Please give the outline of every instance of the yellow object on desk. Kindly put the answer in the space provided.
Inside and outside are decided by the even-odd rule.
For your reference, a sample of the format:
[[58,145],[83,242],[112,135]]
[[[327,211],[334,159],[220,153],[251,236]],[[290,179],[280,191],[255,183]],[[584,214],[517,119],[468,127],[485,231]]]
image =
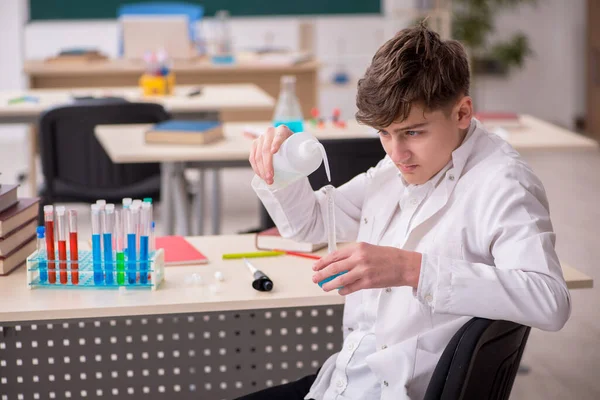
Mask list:
[[234,259],[251,258],[266,257],[281,256],[287,253],[283,251],[256,251],[258,252],[235,253],[227,253],[222,255],[222,259]]
[[174,90],[175,84],[175,76],[172,72],[165,76],[161,75],[156,75],[144,74],[140,77],[139,81],[139,85],[142,89],[143,95],[145,96],[168,95],[172,95]]

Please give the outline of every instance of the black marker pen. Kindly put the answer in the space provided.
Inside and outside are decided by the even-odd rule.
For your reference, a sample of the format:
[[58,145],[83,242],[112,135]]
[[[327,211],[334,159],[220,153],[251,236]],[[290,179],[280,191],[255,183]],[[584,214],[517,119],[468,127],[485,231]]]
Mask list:
[[271,291],[274,285],[270,278],[263,273],[263,272],[259,270],[251,263],[245,258],[243,260],[253,276],[254,279],[252,283],[253,288],[259,291]]

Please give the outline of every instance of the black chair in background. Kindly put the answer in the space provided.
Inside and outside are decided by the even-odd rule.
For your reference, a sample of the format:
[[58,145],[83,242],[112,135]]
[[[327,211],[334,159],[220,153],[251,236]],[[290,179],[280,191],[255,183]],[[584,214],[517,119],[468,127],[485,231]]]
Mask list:
[[473,318],[464,325],[453,337],[442,354],[432,376],[425,395],[424,400],[508,400],[519,366],[520,362],[531,328],[508,321],[497,321],[480,318]]
[[[39,125],[39,138],[42,170],[45,182],[39,194],[42,206],[59,202],[93,202],[100,198],[115,203],[120,202],[123,197],[143,198],[147,196],[159,201],[160,189],[160,163],[128,164],[114,164],[110,159],[96,138],[94,132],[95,126],[103,124],[120,124],[155,123],[169,119],[169,115],[161,105],[148,103],[130,103],[120,98],[111,99],[81,100],[75,103],[54,108],[46,111],[41,117]],[[40,222],[43,218],[43,207],[40,207]]]
[[[337,188],[359,174],[376,165],[379,161],[385,157],[385,152],[378,138],[374,137],[372,138],[367,138],[336,140],[320,140],[326,150],[330,166],[332,182],[330,183]],[[313,190],[317,190],[328,184],[324,166],[323,164],[308,177]],[[275,225],[262,204],[260,206],[260,230],[267,229]]]

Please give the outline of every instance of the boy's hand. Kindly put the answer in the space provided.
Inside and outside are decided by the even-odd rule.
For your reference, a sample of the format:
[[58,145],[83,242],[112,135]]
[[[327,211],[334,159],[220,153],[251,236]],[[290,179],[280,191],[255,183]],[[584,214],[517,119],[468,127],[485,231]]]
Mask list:
[[403,250],[393,247],[378,246],[360,242],[345,247],[325,256],[315,263],[313,270],[317,271],[313,276],[313,282],[317,283],[326,278],[344,271],[348,271],[325,284],[321,287],[326,291],[330,291],[342,287],[338,294],[347,295],[362,289],[395,287],[396,286],[409,286],[417,289],[421,266],[421,253]]
[[281,125],[276,128],[269,127],[265,133],[253,141],[249,159],[252,168],[256,174],[268,184],[271,185],[273,182],[274,173],[272,160],[274,155],[279,149],[284,140],[293,135],[293,133],[286,125]]

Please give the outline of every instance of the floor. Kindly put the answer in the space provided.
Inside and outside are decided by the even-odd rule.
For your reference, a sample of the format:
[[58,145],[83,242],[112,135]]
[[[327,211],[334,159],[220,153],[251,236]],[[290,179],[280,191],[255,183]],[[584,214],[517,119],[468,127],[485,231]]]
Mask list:
[[[558,334],[532,330],[523,361],[530,369],[529,373],[518,376],[513,389],[511,400],[539,400],[568,399],[588,400],[600,399],[600,324],[600,290],[596,288],[572,291],[573,313],[567,325]],[[544,183],[550,201],[552,218],[557,236],[557,250],[561,259],[592,277],[598,278],[596,261],[600,259],[600,247],[597,242],[600,237],[600,151],[553,151],[549,152],[531,152],[524,155]],[[231,169],[222,172],[223,208],[222,233],[234,233],[254,228],[258,225],[258,202],[250,187],[251,171],[242,169]],[[26,169],[27,142],[12,135],[4,139],[0,136],[0,183],[13,183],[19,173]],[[89,207],[78,205],[68,205],[79,211],[82,236],[89,233]],[[20,191],[21,196],[29,195],[28,185],[24,184]],[[205,232],[209,231],[210,219],[206,223]]]

